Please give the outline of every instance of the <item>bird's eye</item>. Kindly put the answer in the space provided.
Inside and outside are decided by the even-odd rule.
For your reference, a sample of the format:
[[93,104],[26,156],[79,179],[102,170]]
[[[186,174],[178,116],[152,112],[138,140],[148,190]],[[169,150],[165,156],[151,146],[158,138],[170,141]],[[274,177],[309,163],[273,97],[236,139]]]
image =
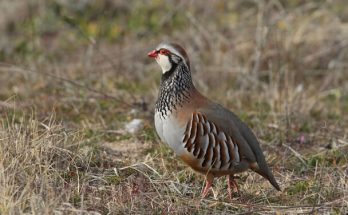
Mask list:
[[168,50],[164,49],[160,49],[159,53],[163,55],[166,55],[170,52]]

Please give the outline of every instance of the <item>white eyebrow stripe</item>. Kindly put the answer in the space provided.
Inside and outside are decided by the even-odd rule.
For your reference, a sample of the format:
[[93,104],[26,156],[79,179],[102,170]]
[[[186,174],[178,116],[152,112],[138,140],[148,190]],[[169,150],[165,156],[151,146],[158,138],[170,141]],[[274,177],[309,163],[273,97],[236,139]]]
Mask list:
[[173,53],[181,58],[186,65],[187,67],[188,65],[186,61],[186,58],[181,54],[173,47],[170,45],[166,43],[163,43],[159,44],[156,48],[157,52],[158,51],[163,48],[168,50],[172,53]]

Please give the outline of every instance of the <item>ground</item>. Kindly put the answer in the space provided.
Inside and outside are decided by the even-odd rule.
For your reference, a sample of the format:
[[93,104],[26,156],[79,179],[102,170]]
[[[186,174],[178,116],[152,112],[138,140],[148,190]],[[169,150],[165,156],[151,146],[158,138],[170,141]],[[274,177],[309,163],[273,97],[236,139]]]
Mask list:
[[[287,0],[265,1],[208,1],[204,5],[199,1],[123,1],[119,0],[91,1],[42,0],[22,1],[0,1],[0,29],[2,33],[0,41],[0,214],[34,213],[39,214],[243,214],[297,214],[301,213],[324,214],[345,214],[348,210],[348,12],[345,1],[293,1]],[[233,111],[250,126],[259,139],[266,158],[283,192],[278,192],[262,177],[250,171],[239,175],[240,196],[228,201],[225,178],[215,179],[213,188],[205,199],[199,198],[205,177],[194,172],[180,161],[168,147],[160,141],[154,130],[153,115],[161,74],[160,67],[145,55],[162,41],[176,41],[186,48],[190,58],[194,83],[203,94]],[[134,119],[141,119],[143,123],[136,133],[130,133],[124,126]]]

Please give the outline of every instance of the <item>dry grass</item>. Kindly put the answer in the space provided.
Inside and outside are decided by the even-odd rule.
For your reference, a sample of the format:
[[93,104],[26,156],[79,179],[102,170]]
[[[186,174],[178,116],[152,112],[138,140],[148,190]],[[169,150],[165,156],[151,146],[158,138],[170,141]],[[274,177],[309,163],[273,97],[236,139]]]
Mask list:
[[[348,41],[348,12],[345,1],[210,1],[205,4],[195,1],[164,2],[158,1],[130,2],[114,0],[106,1],[80,1],[72,6],[68,1],[29,1],[0,2],[0,8],[9,8],[3,11],[17,11],[20,16],[4,12],[1,18],[0,27],[4,33],[0,41],[0,114],[1,118],[0,139],[0,214],[78,214],[82,213],[101,214],[272,214],[276,213],[287,214],[315,213],[320,214],[343,214],[348,212]],[[232,202],[228,202],[225,178],[216,180],[213,190],[205,200],[198,197],[204,180],[178,160],[169,148],[160,142],[154,131],[152,117],[160,76],[158,65],[146,58],[146,53],[162,40],[174,40],[185,46],[191,59],[195,84],[204,94],[230,108],[252,127],[259,138],[267,158],[283,191],[278,193],[261,177],[251,172],[241,174],[238,180],[242,194]],[[143,128],[135,134],[129,134],[123,125],[135,118],[144,119]]]

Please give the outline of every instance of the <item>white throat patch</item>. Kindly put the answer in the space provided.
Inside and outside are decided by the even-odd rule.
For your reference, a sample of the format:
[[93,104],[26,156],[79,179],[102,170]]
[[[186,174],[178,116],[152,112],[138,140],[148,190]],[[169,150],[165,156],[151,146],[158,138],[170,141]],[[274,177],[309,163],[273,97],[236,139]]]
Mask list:
[[170,61],[169,62],[169,57],[165,55],[158,54],[158,56],[156,58],[157,63],[159,64],[162,70],[162,72],[163,74],[169,71],[172,67],[172,65]]
[[169,57],[165,55],[158,54],[157,58],[156,56],[156,60],[158,64],[159,65],[160,65],[163,74],[169,71],[172,67],[172,65],[169,60]]

